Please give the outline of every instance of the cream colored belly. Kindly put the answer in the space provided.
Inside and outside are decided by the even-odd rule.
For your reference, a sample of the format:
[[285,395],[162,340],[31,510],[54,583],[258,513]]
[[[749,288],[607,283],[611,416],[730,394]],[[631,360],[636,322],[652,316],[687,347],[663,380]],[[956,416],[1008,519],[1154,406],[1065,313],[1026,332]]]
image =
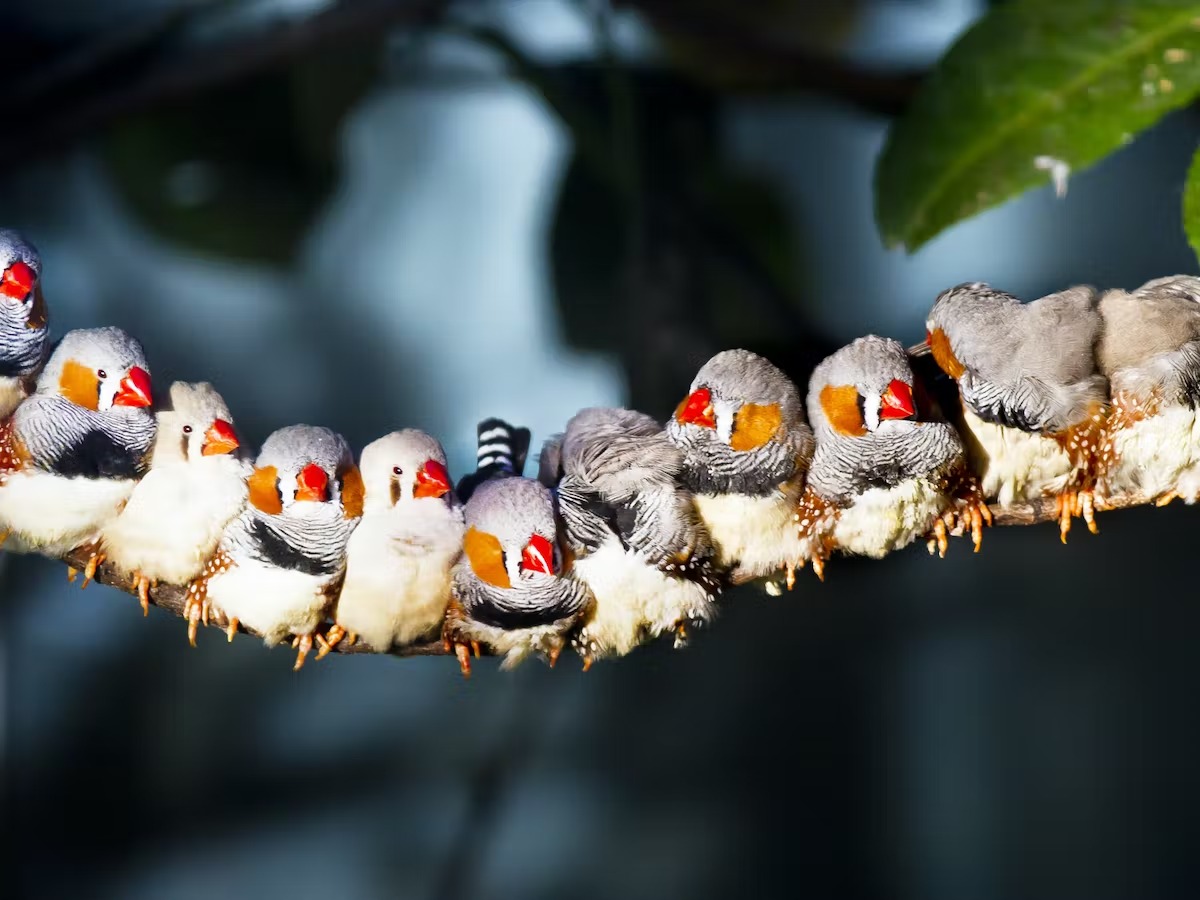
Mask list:
[[450,598],[450,570],[459,555],[457,543],[444,548],[417,548],[410,552],[403,552],[403,544],[394,540],[382,524],[378,529],[365,519],[352,535],[347,548],[347,574],[337,605],[335,620],[342,627],[359,635],[373,650],[386,651],[393,643],[408,644],[435,631],[442,621]]
[[322,620],[327,603],[324,591],[331,579],[252,563],[231,566],[225,573],[214,576],[208,583],[208,596],[212,605],[229,617],[236,618],[244,625],[260,633],[268,645],[276,644],[289,635],[311,634]]
[[694,496],[696,507],[718,550],[718,563],[723,568],[735,568],[738,579],[763,577],[777,571],[789,564],[795,566],[809,558],[809,542],[801,537],[794,517],[795,503],[781,491],[768,496],[756,497],[733,494],[724,495],[700,494]]
[[1164,413],[1144,419],[1116,432],[1113,439],[1118,461],[1108,477],[1109,489],[1114,492],[1138,492],[1152,498],[1174,490],[1193,503],[1200,495],[1200,423],[1193,409],[1186,407],[1173,407]]
[[21,379],[10,377],[0,377],[0,419],[4,419],[11,414],[26,396]]
[[879,558],[929,533],[938,517],[947,507],[948,501],[923,479],[910,479],[893,488],[869,490],[858,496],[852,506],[839,512],[835,525],[834,536],[839,548],[847,553]]
[[0,489],[0,532],[13,532],[4,548],[11,552],[38,552],[48,556],[61,556],[96,539],[102,526],[116,517],[135,488],[135,481],[89,478],[67,478],[41,471],[27,470],[13,474]]
[[979,476],[986,499],[995,500],[1001,505],[1009,505],[1015,502],[1036,499],[1047,494],[1056,494],[1065,488],[1074,467],[1069,456],[1053,438],[985,422],[968,410],[964,410],[965,427],[978,445],[967,442],[971,467]]
[[204,564],[214,553],[225,527],[243,509],[246,492],[245,482],[235,475],[224,477],[201,477],[171,469],[161,469],[150,472],[137,486],[123,512],[104,527],[101,536],[103,549],[113,563],[130,573],[139,572],[149,578],[171,584],[184,584],[200,574]]
[[678,624],[690,621],[708,622],[716,616],[716,606],[703,587],[685,579],[670,577],[625,551],[617,543],[607,543],[594,553],[575,561],[575,574],[589,586],[595,598],[595,606],[579,637],[584,649],[597,658],[628,653],[645,639],[673,631]]

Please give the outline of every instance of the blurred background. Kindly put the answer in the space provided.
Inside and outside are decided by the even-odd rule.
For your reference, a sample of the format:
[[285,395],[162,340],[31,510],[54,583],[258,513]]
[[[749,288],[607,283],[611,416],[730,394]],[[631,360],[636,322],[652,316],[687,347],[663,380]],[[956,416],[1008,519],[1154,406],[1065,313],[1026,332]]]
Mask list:
[[[494,413],[531,426],[538,444],[583,405],[628,404],[665,417],[711,352],[737,344],[764,352],[798,379],[838,344],[871,331],[913,342],[939,289],[977,278],[1030,297],[1076,282],[1132,288],[1150,277],[1196,269],[1180,225],[1179,197],[1200,119],[1185,109],[1072,183],[1065,200],[1046,187],[950,230],[913,256],[883,250],[872,220],[872,166],[886,130],[934,59],[987,7],[981,0],[621,0],[610,5],[582,0],[6,0],[0,220],[27,233],[41,250],[54,330],[118,323],[145,341],[157,381],[212,379],[253,441],[298,420],[337,428],[357,447],[398,426],[423,427],[442,437],[456,475],[472,464],[475,420]],[[914,547],[879,564],[836,559],[823,586],[805,572],[792,596],[733,593],[722,622],[681,653],[659,645],[581,675],[571,662],[501,674],[485,659],[467,684],[448,659],[333,658],[292,674],[290,653],[208,631],[190,651],[182,622],[108,589],[68,587],[63,565],[0,556],[5,879],[20,897],[646,898],[755,896],[968,898],[1187,897],[1200,891],[1194,820],[1200,789],[1196,638],[1200,620],[1191,564],[1195,511],[1173,507],[1111,514],[1061,547],[1053,525],[992,531],[978,557],[959,541],[942,562]]]

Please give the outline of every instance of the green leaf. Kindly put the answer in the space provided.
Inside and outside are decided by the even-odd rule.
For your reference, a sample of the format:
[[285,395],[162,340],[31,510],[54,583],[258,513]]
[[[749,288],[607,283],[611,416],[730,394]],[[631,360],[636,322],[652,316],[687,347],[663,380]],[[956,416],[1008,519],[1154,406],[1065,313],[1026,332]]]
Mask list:
[[1047,181],[1046,164],[1059,160],[1075,173],[1119,148],[1171,110],[1184,105],[1200,93],[1200,3],[1195,0],[1015,0],[990,12],[952,47],[922,87],[907,114],[894,124],[876,169],[876,218],[885,243],[915,249],[950,225]]
[[1183,197],[1183,218],[1184,226],[1190,245],[1200,259],[1200,150],[1197,150],[1189,169]]

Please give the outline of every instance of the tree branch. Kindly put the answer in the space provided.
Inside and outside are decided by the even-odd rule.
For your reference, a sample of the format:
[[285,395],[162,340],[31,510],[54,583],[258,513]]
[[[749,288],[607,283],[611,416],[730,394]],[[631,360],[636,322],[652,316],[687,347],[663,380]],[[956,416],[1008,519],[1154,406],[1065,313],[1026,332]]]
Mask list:
[[[992,505],[994,526],[1019,526],[1058,522],[1054,499],[1046,498],[1035,502],[1004,507]],[[151,588],[150,603],[179,617],[183,617],[186,589],[168,585],[159,585]],[[121,574],[105,563],[98,568],[95,581],[132,595],[136,595],[136,589],[131,579]],[[387,655],[399,657],[428,656],[442,656],[448,654],[440,640],[391,649]],[[1097,506],[1097,510],[1117,510],[1148,504],[1148,499],[1137,495],[1122,495],[1109,498]],[[77,551],[62,560],[69,566],[78,570],[84,569],[88,561],[88,552]],[[342,640],[332,652],[358,654],[373,653],[360,642],[350,647]],[[239,632],[258,637],[256,632],[239,625]],[[225,629],[225,622],[210,621],[210,626]]]

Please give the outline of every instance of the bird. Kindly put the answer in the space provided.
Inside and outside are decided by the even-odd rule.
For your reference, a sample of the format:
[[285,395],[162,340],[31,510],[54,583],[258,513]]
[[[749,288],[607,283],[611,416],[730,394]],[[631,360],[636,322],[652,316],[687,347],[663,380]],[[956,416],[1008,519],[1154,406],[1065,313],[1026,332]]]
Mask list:
[[119,514],[146,470],[156,432],[151,379],[141,343],[117,327],[69,331],[54,349],[31,394],[0,425],[0,545],[13,552],[36,552],[55,558],[86,547],[90,555],[84,585],[90,581],[102,559],[96,544],[101,528]]
[[1094,348],[1103,330],[1095,289],[1081,284],[1027,303],[1013,295],[980,282],[961,284],[939,293],[926,320],[926,342],[918,352],[930,352],[939,368],[957,383],[962,405],[962,423],[973,470],[980,476],[985,497],[1002,505],[1054,496],[1061,541],[1066,542],[1074,515],[1080,515],[1095,534],[1096,482],[1108,411],[1108,384],[1097,365]]
[[807,398],[808,416],[814,430],[816,445],[796,517],[801,531],[811,542],[813,568],[823,581],[824,564],[833,550],[877,559],[924,536],[944,555],[949,531],[961,527],[971,531],[978,547],[983,522],[990,522],[990,512],[967,465],[963,443],[948,422],[922,420],[914,395],[914,379],[904,347],[895,340],[871,335],[853,341],[819,363],[812,374]]
[[463,511],[452,490],[443,447],[435,438],[420,430],[404,428],[375,441],[362,450],[359,465],[365,488],[363,515],[348,544],[346,576],[336,604],[334,624],[326,636],[328,646],[335,646],[346,636],[351,644],[359,637],[374,652],[385,652],[394,645],[404,645],[438,634],[450,599],[451,570],[461,555],[465,527]]
[[37,249],[17,232],[10,229],[0,229],[0,419],[8,417],[31,391],[35,380],[47,358],[50,347],[47,309],[40,283],[42,264]]
[[452,570],[452,595],[443,629],[443,645],[457,656],[463,676],[470,677],[470,652],[478,654],[481,643],[504,657],[502,668],[511,669],[533,653],[543,656],[553,667],[574,628],[588,615],[595,601],[585,584],[572,574],[562,548],[554,497],[549,488],[534,479],[522,477],[529,434],[496,418],[480,422],[477,472],[460,481],[460,495],[465,492],[463,554]]
[[226,403],[211,384],[176,382],[169,389],[170,404],[157,412],[157,432],[148,472],[135,487],[124,510],[101,529],[100,552],[114,568],[131,579],[146,615],[148,611],[150,590],[157,582],[185,586],[201,573],[207,560],[214,554],[226,526],[243,510],[248,495],[247,478],[251,471]]
[[325,641],[318,631],[344,577],[346,544],[362,513],[364,486],[349,446],[344,437],[325,427],[295,424],[275,431],[264,442],[248,480],[248,502],[244,511],[227,526],[215,553],[188,587],[185,612],[190,632],[212,612],[225,620],[230,641],[240,624],[261,635],[266,646],[274,646],[290,636],[297,653],[294,670],[302,668],[313,644]]
[[808,544],[795,527],[793,517],[814,448],[813,432],[805,420],[803,397],[794,383],[766,358],[741,348],[716,353],[697,373],[686,396],[666,425],[667,438],[683,452],[682,484],[693,493],[696,508],[715,545],[717,566],[726,570],[733,585],[785,571],[787,588],[793,587],[795,568],[808,558]]
[[1131,292],[1117,289],[1104,292],[1098,304],[1104,327],[1096,352],[1100,371],[1109,380],[1112,408],[1100,457],[1100,481],[1105,495],[1124,492],[1138,493],[1162,506],[1179,497],[1191,505],[1200,497],[1200,421],[1196,415],[1200,402],[1200,277],[1177,275],[1152,280]]
[[596,602],[572,641],[587,670],[597,658],[625,655],[641,643],[664,634],[674,634],[677,648],[686,642],[689,627],[705,625],[715,619],[721,580],[711,539],[696,510],[691,493],[678,480],[683,468],[683,452],[668,439],[661,424],[649,415],[624,408],[586,408],[570,419],[563,434],[548,441],[540,457],[540,479],[555,490],[568,548],[574,557],[574,574],[590,588]]

